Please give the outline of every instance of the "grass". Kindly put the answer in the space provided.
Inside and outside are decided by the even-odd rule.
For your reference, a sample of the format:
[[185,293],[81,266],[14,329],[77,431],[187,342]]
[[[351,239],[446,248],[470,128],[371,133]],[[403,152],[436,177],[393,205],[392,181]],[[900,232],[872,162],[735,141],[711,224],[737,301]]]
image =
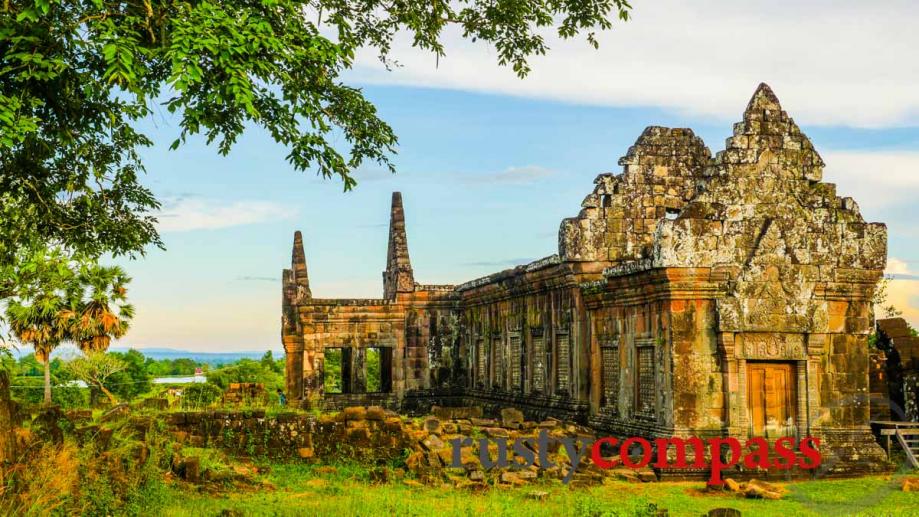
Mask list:
[[[322,474],[310,465],[273,465],[268,478],[276,490],[260,490],[246,493],[208,494],[194,493],[179,487],[169,487],[165,505],[156,513],[169,516],[210,516],[229,510],[245,516],[278,515],[413,515],[429,517],[503,515],[548,516],[613,516],[656,515],[656,508],[668,509],[670,516],[699,516],[714,508],[725,507],[736,508],[746,516],[773,515],[790,516],[825,515],[905,516],[919,514],[919,494],[900,491],[903,475],[788,483],[789,494],[781,501],[749,500],[729,494],[705,493],[701,482],[669,482],[642,484],[616,482],[592,488],[570,489],[558,483],[537,484],[513,489],[493,489],[480,493],[448,488],[415,488],[396,482],[390,484],[372,485],[365,469],[354,466],[340,466],[334,474]],[[535,491],[549,492],[546,500],[534,500],[527,495]]]

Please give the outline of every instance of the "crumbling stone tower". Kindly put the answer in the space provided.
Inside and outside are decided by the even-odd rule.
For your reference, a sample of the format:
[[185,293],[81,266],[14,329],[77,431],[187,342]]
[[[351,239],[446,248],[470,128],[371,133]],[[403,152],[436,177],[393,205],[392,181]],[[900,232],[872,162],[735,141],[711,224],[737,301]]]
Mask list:
[[[454,346],[454,340],[449,337],[452,311],[455,306],[454,285],[423,285],[415,282],[409,255],[401,193],[395,192],[392,197],[386,268],[383,274],[383,299],[320,299],[311,297],[301,234],[295,233],[291,269],[284,270],[282,339],[287,355],[286,379],[288,398],[293,405],[337,407],[360,403],[398,406],[407,392],[416,392],[430,388],[431,372],[439,370],[442,356],[430,343],[442,343],[447,347]],[[328,354],[334,354],[335,392],[331,391],[323,375]]]
[[387,258],[387,266],[383,274],[384,298],[390,300],[395,299],[398,293],[412,293],[414,289],[414,277],[409,255],[401,193],[395,191],[392,196],[392,201]]
[[[828,446],[823,452],[828,464],[835,463],[840,472],[850,472],[856,462],[868,471],[884,464],[868,428],[868,336],[871,331],[871,299],[886,262],[886,226],[864,222],[853,199],[836,197],[834,185],[821,182],[823,161],[766,84],[759,86],[725,148],[704,170],[696,192],[677,214],[657,221],[648,258],[619,263],[604,272],[605,280],[593,288],[586,302],[597,330],[594,349],[633,366],[623,379],[603,368],[593,376],[598,387],[619,383],[654,382],[654,390],[635,399],[648,407],[653,425],[662,434],[754,436],[820,436]],[[604,405],[595,399],[597,425],[617,426],[629,420],[631,397],[621,394]],[[645,323],[629,333],[628,312],[636,310]]]

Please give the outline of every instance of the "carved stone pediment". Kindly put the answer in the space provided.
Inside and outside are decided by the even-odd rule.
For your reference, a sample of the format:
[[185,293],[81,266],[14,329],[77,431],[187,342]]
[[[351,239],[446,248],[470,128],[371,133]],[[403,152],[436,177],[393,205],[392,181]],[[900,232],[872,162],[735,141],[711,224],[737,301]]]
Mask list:
[[805,360],[804,334],[774,333],[740,333],[735,339],[735,356],[742,359],[753,360]]

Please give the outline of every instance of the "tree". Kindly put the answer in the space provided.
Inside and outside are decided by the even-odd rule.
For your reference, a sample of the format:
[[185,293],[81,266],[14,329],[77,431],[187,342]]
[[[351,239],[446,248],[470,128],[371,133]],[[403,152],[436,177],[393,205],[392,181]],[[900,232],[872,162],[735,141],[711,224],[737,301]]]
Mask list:
[[107,350],[112,338],[122,338],[129,328],[130,321],[134,313],[133,306],[127,303],[126,284],[131,280],[119,266],[103,266],[93,263],[81,265],[77,280],[84,291],[73,324],[71,331],[72,336],[83,352]]
[[895,307],[893,304],[887,304],[888,300],[888,290],[892,277],[884,276],[879,281],[875,289],[872,300],[875,310],[883,310],[885,318],[893,318],[902,316],[903,312]]
[[284,386],[283,374],[275,371],[273,367],[263,362],[244,358],[233,363],[211,371],[207,374],[207,382],[215,385],[224,390],[228,389],[231,383],[255,382],[264,384],[266,389],[270,393]]
[[106,381],[113,375],[126,369],[128,364],[111,354],[101,351],[91,351],[82,356],[67,363],[67,368],[73,376],[85,382],[90,386],[97,388],[105,394],[113,406],[119,403],[114,395],[105,385]]
[[211,383],[193,383],[183,388],[181,401],[182,407],[187,408],[201,409],[209,406],[220,399],[223,394],[223,390]]
[[263,369],[267,371],[272,371],[281,375],[284,371],[284,367],[280,365],[278,361],[274,359],[272,350],[267,350],[260,360]]
[[344,83],[340,74],[353,66],[357,51],[368,48],[390,67],[392,43],[397,34],[406,33],[415,46],[443,57],[442,33],[455,26],[465,38],[495,46],[500,65],[509,65],[521,78],[529,72],[528,58],[549,50],[542,33],[552,27],[563,39],[583,34],[596,47],[595,31],[610,29],[612,17],[628,20],[630,7],[626,0],[573,1],[567,0],[354,1],[344,0],[145,0],[141,2],[94,0],[13,0],[0,9],[0,239],[0,264],[14,260],[18,249],[38,243],[56,243],[91,255],[141,253],[147,244],[161,245],[152,214],[159,206],[152,193],[137,181],[144,170],[139,151],[153,143],[137,127],[159,104],[177,117],[179,129],[173,148],[182,144],[189,135],[202,134],[225,155],[248,126],[260,126],[289,151],[287,158],[296,170],[313,170],[325,178],[340,177],[346,190],[356,185],[351,172],[368,161],[394,171],[391,159],[398,139],[360,90]]
[[189,376],[195,373],[196,368],[206,369],[207,365],[190,358],[162,359],[158,360],[151,357],[147,357],[144,362],[144,367],[150,375],[155,377],[176,375]]
[[69,255],[62,248],[40,249],[29,254],[22,254],[23,260],[14,268],[8,268],[10,276],[7,280],[9,287],[5,313],[10,329],[20,342],[30,345],[35,349],[35,358],[44,365],[45,387],[44,402],[51,404],[50,352],[64,341],[74,341],[85,351],[98,351],[107,349],[111,339],[121,337],[126,333],[134,308],[127,303],[125,285],[130,281],[121,268],[100,266],[95,260],[79,255]]
[[27,263],[18,271],[22,274],[13,281],[19,287],[13,297],[8,299],[5,314],[10,329],[20,342],[30,345],[34,348],[35,358],[44,365],[44,404],[51,404],[50,353],[63,341],[69,338],[69,334],[75,313],[77,282],[71,259],[58,250],[43,250],[32,255]]
[[126,368],[111,377],[108,386],[109,390],[121,398],[127,400],[132,399],[151,390],[152,386],[152,374],[147,370],[146,359],[142,353],[134,349],[130,349],[126,352],[110,352],[109,354],[117,358],[126,364]]

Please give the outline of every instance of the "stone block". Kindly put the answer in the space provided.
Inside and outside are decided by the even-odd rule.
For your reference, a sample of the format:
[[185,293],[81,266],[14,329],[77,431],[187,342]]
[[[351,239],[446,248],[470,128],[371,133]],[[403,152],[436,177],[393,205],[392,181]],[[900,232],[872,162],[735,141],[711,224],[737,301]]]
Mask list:
[[498,424],[494,419],[472,418],[471,417],[470,421],[473,426],[480,427],[492,427]]
[[482,433],[492,439],[497,438],[507,438],[510,436],[507,430],[503,428],[495,427],[482,428]]
[[341,413],[343,416],[344,420],[362,420],[366,419],[367,411],[365,407],[359,406],[352,406],[344,409]]
[[431,451],[436,451],[445,447],[444,443],[437,435],[431,434],[421,442],[426,450]]
[[186,457],[183,462],[184,474],[184,479],[191,483],[198,483],[201,481],[200,460],[198,457]]
[[378,406],[369,406],[366,411],[366,419],[374,421],[382,421],[385,417],[385,411],[382,407]]
[[501,410],[501,421],[503,425],[519,424],[524,421],[524,417],[523,413],[519,410],[515,408],[505,408]]
[[425,419],[422,425],[423,425],[424,429],[430,433],[437,433],[441,432],[442,428],[441,421],[436,417],[431,416]]

